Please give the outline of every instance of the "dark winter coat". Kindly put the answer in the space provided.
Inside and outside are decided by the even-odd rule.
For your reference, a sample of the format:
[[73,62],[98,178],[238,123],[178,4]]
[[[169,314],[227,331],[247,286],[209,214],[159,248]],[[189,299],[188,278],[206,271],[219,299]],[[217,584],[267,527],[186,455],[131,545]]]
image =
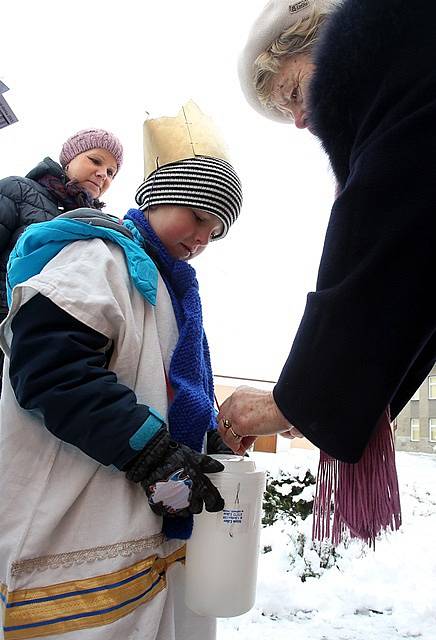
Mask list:
[[319,271],[316,292],[309,294],[305,312],[291,351],[274,392],[275,400],[285,416],[319,447],[341,461],[358,461],[382,412],[390,404],[392,418],[401,410],[430,371],[436,356],[436,315],[434,306],[436,235],[436,14],[436,4],[422,0],[347,0],[332,14],[315,54],[316,70],[311,86],[310,121],[330,158],[341,191],[332,209]]
[[92,202],[85,202],[81,199],[74,203],[69,195],[64,198],[54,191],[37,182],[47,175],[58,179],[64,186],[69,180],[60,165],[47,157],[41,162],[24,177],[12,176],[0,180],[0,314],[4,315],[7,311],[7,307],[5,287],[6,268],[9,255],[17,239],[27,226],[34,223],[50,220],[64,212],[84,205],[93,206]]

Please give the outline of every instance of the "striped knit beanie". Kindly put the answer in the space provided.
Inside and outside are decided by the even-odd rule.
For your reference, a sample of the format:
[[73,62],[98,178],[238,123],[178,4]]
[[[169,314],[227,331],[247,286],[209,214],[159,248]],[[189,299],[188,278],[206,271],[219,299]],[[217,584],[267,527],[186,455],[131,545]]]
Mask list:
[[171,204],[201,209],[216,216],[223,222],[223,233],[213,239],[215,240],[223,238],[239,215],[242,204],[242,189],[240,179],[230,163],[222,159],[205,156],[195,156],[165,165],[150,174],[137,190],[136,201],[141,210],[145,211],[151,206]]

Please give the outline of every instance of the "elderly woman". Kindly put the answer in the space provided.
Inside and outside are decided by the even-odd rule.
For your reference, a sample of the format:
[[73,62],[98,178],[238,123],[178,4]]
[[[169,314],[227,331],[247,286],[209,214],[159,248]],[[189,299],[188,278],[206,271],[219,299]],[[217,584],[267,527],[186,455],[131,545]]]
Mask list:
[[307,128],[319,138],[330,159],[338,187],[325,240],[315,292],[309,293],[306,308],[286,364],[272,393],[242,387],[220,407],[220,432],[234,451],[243,452],[258,435],[282,432],[295,435],[297,430],[334,459],[356,464],[367,448],[387,407],[394,419],[431,369],[436,357],[436,321],[429,293],[434,290],[434,263],[436,229],[434,160],[436,156],[436,41],[434,35],[436,5],[420,0],[345,0],[340,4],[327,0],[271,0],[252,28],[240,62],[241,85],[250,105],[267,117]]

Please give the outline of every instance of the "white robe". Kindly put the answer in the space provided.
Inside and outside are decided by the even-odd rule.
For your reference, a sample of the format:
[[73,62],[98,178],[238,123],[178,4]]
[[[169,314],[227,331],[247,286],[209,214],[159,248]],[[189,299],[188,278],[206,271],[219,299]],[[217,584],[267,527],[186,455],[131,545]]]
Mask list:
[[177,540],[165,541],[161,533],[162,519],[151,511],[142,488],[128,481],[120,470],[101,465],[73,446],[59,440],[46,429],[40,417],[19,407],[10,384],[8,370],[12,336],[11,322],[20,307],[37,293],[41,293],[66,312],[111,340],[114,347],[110,367],[117,375],[118,381],[136,392],[138,402],[152,406],[165,418],[168,412],[165,374],[179,335],[170,298],[164,282],[159,275],[156,307],[149,304],[132,284],[128,274],[123,251],[115,244],[98,239],[71,243],[48,263],[40,273],[14,288],[11,309],[0,329],[0,343],[6,354],[0,408],[0,471],[2,479],[2,495],[0,503],[0,597],[3,603],[5,640],[42,637],[93,640],[212,640],[215,636],[215,620],[200,617],[186,609],[183,603],[183,541]]

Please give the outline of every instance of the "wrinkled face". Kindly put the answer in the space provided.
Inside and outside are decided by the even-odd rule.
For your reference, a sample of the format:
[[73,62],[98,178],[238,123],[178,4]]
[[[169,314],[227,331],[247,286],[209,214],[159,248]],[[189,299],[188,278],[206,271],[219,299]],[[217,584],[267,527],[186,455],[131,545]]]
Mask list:
[[214,215],[205,211],[184,206],[168,205],[160,205],[150,208],[147,215],[150,224],[172,257],[187,261],[201,254],[207,246],[210,240],[222,233],[224,229],[222,221]]
[[285,58],[281,65],[280,69],[273,81],[271,96],[271,102],[274,107],[281,112],[290,117],[298,128],[310,128],[310,124],[306,111],[309,84],[314,71],[315,67],[311,60],[311,54],[308,52],[294,55]]
[[117,163],[113,155],[105,149],[97,148],[81,153],[71,160],[65,169],[67,175],[70,180],[74,179],[95,199],[100,197],[109,187],[117,171]]

